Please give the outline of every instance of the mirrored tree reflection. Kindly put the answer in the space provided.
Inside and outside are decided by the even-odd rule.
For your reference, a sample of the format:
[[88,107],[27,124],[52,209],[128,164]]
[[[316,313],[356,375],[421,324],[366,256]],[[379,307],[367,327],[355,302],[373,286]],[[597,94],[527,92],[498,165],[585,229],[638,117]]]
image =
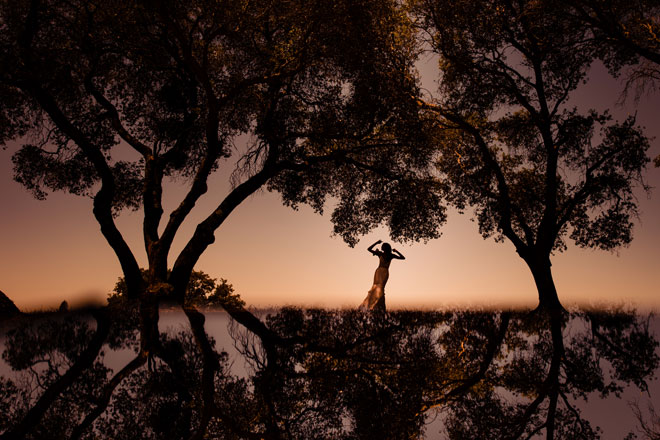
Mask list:
[[[474,311],[373,313],[353,310],[337,311],[288,308],[257,315],[236,304],[226,306],[232,320],[224,312],[206,315],[229,322],[230,347],[215,342],[228,339],[226,335],[207,334],[207,316],[189,306],[176,313],[182,325],[162,332],[145,350],[140,313],[129,304],[118,307],[18,319],[3,328],[3,360],[9,368],[0,369],[0,439],[204,439],[337,439],[490,438],[507,439],[548,438],[593,439],[606,434],[583,413],[589,403],[599,399],[620,398],[630,386],[646,394],[658,368],[658,342],[651,327],[652,317],[622,310],[557,312]],[[654,438],[657,414],[642,404],[630,406],[631,438]],[[427,421],[437,418],[431,429]]]

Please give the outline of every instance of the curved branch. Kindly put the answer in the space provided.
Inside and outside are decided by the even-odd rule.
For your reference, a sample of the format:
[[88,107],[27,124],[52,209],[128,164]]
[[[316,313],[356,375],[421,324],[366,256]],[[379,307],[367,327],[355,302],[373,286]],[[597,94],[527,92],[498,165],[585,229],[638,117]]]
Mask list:
[[21,421],[11,430],[9,430],[0,436],[0,440],[16,440],[25,438],[28,432],[39,424],[43,416],[59,396],[76,381],[79,379],[83,372],[91,368],[101,349],[109,333],[110,327],[110,323],[105,310],[97,310],[92,312],[97,324],[97,329],[87,348],[82,352],[80,356],[66,372],[66,373],[54,382],[51,386],[47,388],[32,408],[30,408]]
[[[180,63],[181,67],[188,71],[202,86],[206,99],[206,124],[205,128],[206,146],[206,153],[195,175],[192,186],[178,206],[170,215],[168,222],[160,238],[158,245],[159,258],[166,259],[175,236],[184,220],[192,210],[199,199],[207,190],[207,180],[218,158],[222,153],[222,147],[218,132],[220,126],[218,113],[222,105],[216,97],[212,82],[208,75],[206,63],[200,64],[194,57],[189,39],[178,24],[167,15],[163,8],[157,7],[157,12],[170,30],[179,44],[182,54],[171,54]],[[177,150],[176,146],[162,156],[165,161],[169,160],[168,153],[173,154]]]
[[217,354],[213,348],[204,329],[205,316],[193,307],[185,306],[184,311],[188,319],[197,345],[201,352],[203,361],[202,382],[201,380],[203,406],[200,416],[200,420],[198,429],[190,435],[189,440],[201,440],[205,438],[207,429],[215,410],[215,404],[214,399],[215,395],[214,376],[219,367]]
[[209,149],[200,166],[197,171],[190,189],[178,206],[171,214],[163,232],[160,238],[160,253],[167,256],[172,243],[176,234],[184,220],[192,210],[201,196],[206,193],[208,189],[207,184],[208,178],[219,155],[220,149],[212,151]]
[[[129,296],[136,297],[143,283],[138,264],[130,249],[115,224],[112,214],[112,206],[115,194],[115,182],[112,171],[103,154],[71,120],[65,115],[52,96],[35,80],[29,78],[20,82],[16,85],[25,92],[33,97],[44,111],[61,131],[76,143],[93,165],[101,180],[101,188],[94,197],[94,215],[101,227],[101,231],[117,256],[125,276]],[[31,2],[25,29],[19,41],[21,48],[21,56],[28,70],[35,69],[32,58],[32,41],[38,29],[38,15],[39,1],[35,0]]]
[[78,145],[93,165],[101,180],[101,188],[94,197],[94,203],[93,212],[96,219],[106,240],[113,249],[118,258],[124,274],[128,290],[128,296],[134,298],[142,287],[143,282],[137,261],[114,221],[112,213],[112,207],[115,194],[115,180],[110,167],[100,149],[93,145],[81,130],[76,127],[64,114],[55,101],[53,97],[36,83],[29,81],[23,85],[24,89],[36,99],[42,108],[49,116],[55,125]]
[[141,350],[138,355],[116,374],[105,387],[101,395],[97,400],[97,405],[83,420],[79,425],[74,428],[70,438],[72,440],[79,439],[91,425],[106,409],[111,399],[113,392],[120,383],[133,372],[145,364],[147,357],[145,352]]
[[104,109],[111,122],[114,129],[125,142],[145,158],[145,184],[143,193],[144,219],[143,224],[145,247],[150,258],[153,256],[150,250],[152,246],[158,239],[158,227],[162,213],[162,175],[158,161],[154,159],[154,155],[151,148],[141,142],[130,133],[122,124],[116,107],[93,85],[93,78],[91,74],[84,79],[85,88]]
[[176,295],[182,297],[194,266],[204,251],[215,241],[214,232],[226,219],[237,206],[258,190],[272,177],[276,174],[280,167],[267,166],[232,190],[211,214],[197,226],[195,232],[175,261],[170,277],[170,282],[173,286]]
[[496,334],[488,340],[484,357],[477,372],[461,381],[462,384],[451,390],[439,399],[425,403],[419,411],[424,412],[428,410],[445,404],[450,400],[458,397],[468,392],[474,386],[484,379],[486,374],[499,350],[504,340],[510,321],[511,313],[505,311],[501,316],[501,322]]
[[94,98],[98,104],[102,106],[110,120],[114,129],[125,142],[146,159],[152,156],[152,149],[142,143],[129,132],[122,124],[117,109],[93,84],[93,78],[91,75],[87,75],[84,81],[85,88]]
[[[528,247],[514,231],[512,223],[512,206],[509,194],[509,188],[503,171],[496,159],[491,153],[485,140],[478,129],[471,124],[462,116],[436,105],[429,104],[422,101],[417,101],[422,107],[433,111],[455,124],[460,128],[472,136],[477,146],[483,160],[488,168],[495,174],[498,190],[498,209],[500,216],[498,225],[504,235],[511,240],[519,253],[524,252]],[[521,217],[520,222],[524,223]]]

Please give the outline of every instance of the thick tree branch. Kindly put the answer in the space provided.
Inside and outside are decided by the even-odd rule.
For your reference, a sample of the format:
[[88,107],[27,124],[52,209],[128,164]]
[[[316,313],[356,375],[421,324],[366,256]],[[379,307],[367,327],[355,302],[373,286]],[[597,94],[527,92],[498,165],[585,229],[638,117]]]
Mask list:
[[[201,196],[206,193],[208,177],[213,170],[216,162],[222,153],[222,143],[219,137],[219,117],[218,113],[224,102],[220,102],[217,97],[207,70],[208,63],[199,63],[193,54],[191,42],[183,30],[160,6],[156,5],[156,10],[176,39],[180,47],[181,53],[172,54],[174,58],[178,60],[182,67],[187,71],[201,84],[204,91],[206,102],[205,108],[206,112],[205,134],[206,149],[205,154],[197,171],[190,189],[178,206],[171,214],[158,244],[158,254],[160,259],[166,259],[175,236],[184,220],[192,210]],[[165,161],[169,160],[167,152],[163,157]],[[173,148],[170,153],[175,154]]]
[[158,229],[163,212],[162,203],[162,187],[163,175],[162,162],[155,157],[151,156],[145,160],[144,169],[143,203],[144,209],[143,232],[145,247],[149,260],[150,271],[160,279],[164,279],[167,268],[167,254],[164,255],[159,252],[155,252],[155,247],[159,245]]
[[[143,193],[143,203],[144,211],[143,232],[147,254],[152,259],[153,253],[149,251],[158,238],[158,226],[163,212],[162,205],[162,172],[158,161],[154,156],[152,149],[135,138],[122,124],[117,109],[94,85],[92,76],[88,74],[84,81],[86,89],[104,109],[111,122],[114,129],[125,142],[144,157],[145,163],[145,175]],[[154,262],[150,261],[150,267],[154,266]]]
[[546,150],[545,187],[544,192],[545,196],[543,214],[538,229],[536,245],[548,253],[553,249],[556,238],[558,178],[557,174],[559,151],[554,141],[551,129],[552,123],[548,106],[545,83],[543,76],[543,67],[541,61],[534,59],[533,62],[534,73],[536,78],[536,85],[535,89],[538,97],[540,108],[540,113],[534,120],[535,124],[541,135]]
[[[114,223],[112,212],[113,201],[115,196],[115,182],[112,171],[103,154],[87,137],[64,113],[53,98],[36,80],[29,78],[18,83],[18,87],[36,100],[58,128],[78,145],[92,164],[101,179],[101,188],[94,197],[94,215],[101,227],[101,231],[119,259],[126,280],[129,296],[135,297],[143,285],[142,279],[136,259]],[[33,0],[31,4],[25,29],[20,38],[21,54],[24,64],[28,70],[36,70],[32,58],[32,41],[38,29],[38,9],[40,4],[39,0]]]
[[94,98],[99,105],[101,105],[106,112],[105,116],[110,119],[112,126],[122,139],[137,152],[141,154],[146,159],[152,156],[152,149],[141,142],[128,131],[123,125],[120,118],[119,113],[116,108],[96,87],[93,83],[93,79],[92,75],[87,75],[84,81],[85,88]]
[[[498,211],[499,215],[498,226],[504,235],[511,240],[514,245],[519,252],[524,252],[528,247],[514,231],[512,223],[512,206],[509,194],[509,189],[504,173],[497,160],[492,154],[485,140],[478,129],[471,124],[462,116],[454,112],[445,110],[439,106],[418,101],[422,107],[434,111],[454,124],[472,136],[483,160],[487,167],[495,176],[497,182],[498,192]],[[521,217],[521,223],[525,223]]]
[[201,255],[215,239],[214,232],[239,204],[263,186],[278,171],[273,167],[264,167],[263,169],[239,185],[227,195],[217,208],[198,225],[193,235],[179,255],[174,264],[170,278],[170,281],[178,295],[182,295],[185,290],[192,269]]
[[112,209],[115,192],[115,182],[113,174],[102,152],[88,140],[84,133],[75,126],[64,114],[56,103],[53,97],[37,84],[30,81],[23,84],[23,90],[35,98],[57,127],[78,145],[93,165],[101,180],[101,188],[94,197],[94,205],[93,212],[97,221],[101,227],[101,231],[119,259],[126,280],[129,297],[135,297],[143,284],[137,261],[123,237],[117,228],[112,213]]
[[198,428],[190,435],[189,440],[201,440],[206,437],[206,433],[208,426],[215,411],[215,389],[214,380],[216,371],[219,369],[218,356],[213,348],[205,331],[204,326],[205,319],[204,315],[191,306],[184,306],[184,311],[188,319],[197,345],[202,355],[203,366],[201,383],[202,391],[202,402],[203,404]]

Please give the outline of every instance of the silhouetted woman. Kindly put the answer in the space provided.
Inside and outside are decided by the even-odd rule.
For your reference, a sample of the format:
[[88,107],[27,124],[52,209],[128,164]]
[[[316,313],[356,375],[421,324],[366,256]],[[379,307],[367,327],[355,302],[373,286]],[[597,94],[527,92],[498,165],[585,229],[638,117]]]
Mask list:
[[375,250],[374,247],[383,241],[379,240],[369,247],[368,251],[374,255],[379,257],[379,265],[375,272],[373,286],[369,291],[367,296],[359,308],[371,310],[378,310],[385,311],[385,302],[384,293],[385,285],[389,277],[389,267],[392,260],[397,259],[404,260],[405,258],[400,252],[393,248],[387,243],[383,243],[380,250]]

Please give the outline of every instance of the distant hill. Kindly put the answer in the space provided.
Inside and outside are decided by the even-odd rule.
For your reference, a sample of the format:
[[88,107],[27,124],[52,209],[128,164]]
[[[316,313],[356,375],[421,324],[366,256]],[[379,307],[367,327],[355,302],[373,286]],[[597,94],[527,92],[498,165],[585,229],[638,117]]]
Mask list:
[[0,290],[0,316],[9,316],[14,315],[20,313],[20,311],[10,299]]

